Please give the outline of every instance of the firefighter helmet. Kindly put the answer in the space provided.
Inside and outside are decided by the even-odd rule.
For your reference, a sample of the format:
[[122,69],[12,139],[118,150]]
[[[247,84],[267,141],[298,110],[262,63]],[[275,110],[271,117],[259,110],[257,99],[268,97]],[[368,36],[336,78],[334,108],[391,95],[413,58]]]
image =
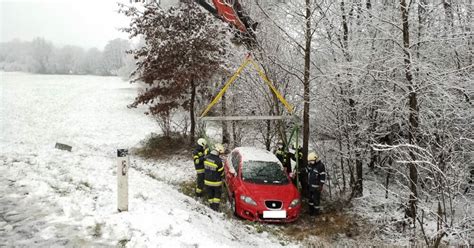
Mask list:
[[203,147],[205,147],[207,145],[207,141],[203,138],[199,138],[197,141],[197,144]]
[[218,152],[219,154],[223,154],[225,151],[225,149],[223,145],[219,143],[218,143],[214,145],[214,150]]
[[277,145],[277,147],[281,149],[284,148],[284,143],[282,141],[278,141],[276,145]]
[[319,160],[319,156],[314,152],[312,152],[308,154],[308,161],[317,161]]

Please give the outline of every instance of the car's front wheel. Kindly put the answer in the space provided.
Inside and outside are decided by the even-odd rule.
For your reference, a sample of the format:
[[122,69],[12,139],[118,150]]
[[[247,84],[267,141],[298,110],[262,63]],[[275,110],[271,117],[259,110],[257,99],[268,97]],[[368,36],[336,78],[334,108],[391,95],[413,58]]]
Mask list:
[[232,212],[234,216],[238,216],[236,210],[235,202],[235,198],[234,196],[230,196],[229,199],[230,207]]

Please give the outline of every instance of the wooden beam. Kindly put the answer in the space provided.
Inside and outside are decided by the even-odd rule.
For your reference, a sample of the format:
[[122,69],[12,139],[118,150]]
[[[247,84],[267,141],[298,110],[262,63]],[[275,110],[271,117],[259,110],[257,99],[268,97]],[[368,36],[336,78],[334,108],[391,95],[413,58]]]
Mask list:
[[200,117],[199,120],[202,121],[243,121],[262,120],[277,120],[288,119],[292,117],[290,116],[208,116],[204,117]]

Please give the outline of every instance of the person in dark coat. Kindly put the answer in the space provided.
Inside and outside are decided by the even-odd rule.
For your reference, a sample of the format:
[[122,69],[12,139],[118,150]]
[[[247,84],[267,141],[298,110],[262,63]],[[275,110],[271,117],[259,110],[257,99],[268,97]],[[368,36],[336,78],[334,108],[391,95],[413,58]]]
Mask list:
[[290,156],[293,161],[297,162],[297,168],[294,169],[298,171],[296,171],[298,175],[297,178],[302,188],[301,194],[305,197],[307,197],[307,177],[306,170],[304,166],[304,162],[302,149],[301,145],[294,143],[292,145],[292,151],[290,151]]
[[292,171],[291,164],[290,155],[285,149],[283,142],[278,142],[277,144],[277,148],[274,152],[274,153],[279,160],[286,169],[286,170],[289,176]]
[[219,155],[224,154],[225,150],[222,144],[216,144],[210,153],[205,158],[204,162],[205,170],[205,174],[204,183],[206,188],[205,190],[207,194],[209,203],[211,208],[215,211],[219,211],[219,207],[221,199],[222,187],[222,181],[224,174],[224,167],[221,159]]
[[308,181],[308,191],[309,213],[311,215],[317,215],[320,213],[320,209],[321,193],[323,189],[323,185],[325,184],[326,176],[325,166],[321,161],[319,157],[315,152],[308,153],[308,167],[306,168]]
[[197,176],[196,179],[196,185],[195,192],[196,196],[200,197],[203,195],[204,185],[204,175],[205,171],[204,164],[204,159],[205,155],[207,155],[209,150],[207,148],[207,141],[203,138],[198,138],[196,147],[193,152],[193,159]]
[[293,144],[292,145],[292,150],[290,150],[289,155],[292,160],[296,162],[297,160],[298,162],[298,166],[303,166],[303,154],[301,145],[296,145],[296,143],[295,143]]

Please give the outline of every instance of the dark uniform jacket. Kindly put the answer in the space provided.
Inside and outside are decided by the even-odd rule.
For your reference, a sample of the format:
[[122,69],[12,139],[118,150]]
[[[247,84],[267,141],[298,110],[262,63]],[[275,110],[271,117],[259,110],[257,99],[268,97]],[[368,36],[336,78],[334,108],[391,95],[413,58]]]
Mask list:
[[311,165],[306,168],[308,177],[308,186],[310,191],[313,191],[317,189],[321,189],[321,186],[324,185],[326,178],[325,166],[324,165],[320,160],[313,165]]
[[303,166],[303,153],[301,149],[295,149],[294,153],[289,154],[291,155],[291,159],[296,162],[296,154],[298,154],[298,166],[302,169],[304,169],[300,166]]
[[291,165],[290,158],[290,154],[283,149],[278,148],[275,152],[276,157],[277,157],[284,167],[286,167],[289,172],[291,172]]
[[209,149],[204,149],[202,146],[198,145],[197,145],[193,152],[193,158],[196,171],[197,174],[204,173],[204,158],[206,154],[207,156],[208,150]]
[[224,169],[222,161],[218,155],[215,155],[211,153],[205,157],[204,163],[205,171],[205,177],[204,181],[205,185],[210,186],[221,186],[222,184],[222,178],[224,174]]

